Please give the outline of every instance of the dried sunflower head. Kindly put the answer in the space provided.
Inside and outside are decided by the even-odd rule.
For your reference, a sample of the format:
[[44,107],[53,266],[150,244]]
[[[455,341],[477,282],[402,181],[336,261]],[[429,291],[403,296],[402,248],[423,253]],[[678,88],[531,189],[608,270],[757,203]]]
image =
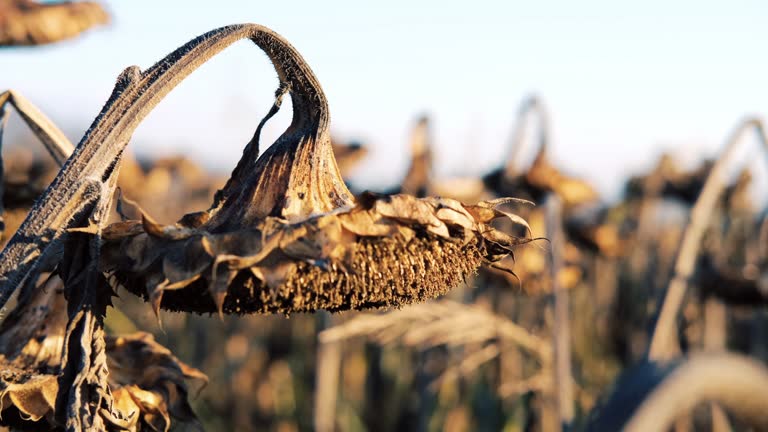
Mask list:
[[[538,203],[542,202],[547,193],[552,192],[558,195],[566,207],[570,208],[595,201],[598,197],[596,191],[590,185],[583,181],[564,174],[550,163],[548,157],[548,148],[550,144],[549,115],[541,99],[535,96],[531,96],[523,100],[518,112],[517,120],[512,138],[512,147],[510,155],[504,167],[495,170],[484,177],[485,186],[497,195],[503,196],[513,192]],[[530,167],[523,173],[519,172],[517,165],[525,146],[525,141],[527,118],[532,112],[538,116],[538,139],[536,156]]]
[[[522,219],[497,209],[506,199],[467,205],[454,200],[396,195],[364,194],[356,199],[345,186],[334,157],[330,140],[328,105],[318,80],[296,50],[278,35],[257,25],[240,25],[214,31],[178,50],[157,65],[193,62],[193,54],[204,56],[201,40],[213,45],[217,39],[250,38],[270,56],[281,80],[275,104],[256,131],[227,184],[216,194],[213,205],[206,211],[186,215],[174,225],[162,226],[145,214],[141,221],[124,221],[104,229],[101,264],[111,281],[148,298],[156,309],[219,313],[280,312],[357,309],[398,305],[434,297],[455,286],[482,264],[492,262],[510,254],[512,247],[526,241],[494,229],[492,221],[503,218],[526,224]],[[259,156],[260,127],[278,110],[284,93],[291,95],[293,106],[293,123],[273,145]]]
[[515,192],[535,202],[541,202],[546,194],[550,192],[557,194],[568,208],[573,208],[585,204],[594,203],[599,196],[592,186],[582,180],[565,175],[550,163],[546,151],[546,147],[541,147],[532,164],[526,172],[521,174],[511,174],[505,168],[495,171],[485,176],[484,181],[487,188],[498,194],[504,195]]
[[0,0],[0,46],[23,45],[37,45],[46,44],[74,37],[94,26],[106,24],[109,20],[109,15],[98,3],[85,1],[71,2],[46,2],[42,3],[29,0]]
[[[102,325],[112,292],[107,285],[108,278],[150,298],[155,308],[202,312],[283,312],[345,309],[396,305],[433,296],[447,290],[485,261],[491,263],[511,254],[512,247],[525,241],[495,229],[490,223],[502,218],[526,225],[520,217],[496,209],[508,198],[467,206],[455,201],[432,198],[419,199],[406,195],[384,196],[366,194],[356,200],[345,186],[333,156],[328,129],[328,105],[315,76],[295,49],[274,32],[258,25],[234,25],[215,30],[192,40],[146,71],[131,66],[122,73],[109,100],[74,151],[55,138],[53,128],[39,128],[52,144],[54,158],[72,154],[0,254],[0,307],[19,288],[31,298],[41,291],[36,282],[43,273],[60,274],[67,303],[67,317],[55,403],[56,421],[70,429],[105,429],[107,423],[130,429],[135,414],[117,410],[109,381],[107,344]],[[141,221],[126,221],[107,227],[107,217],[116,188],[121,159],[133,131],[164,95],[212,55],[241,38],[251,39],[270,56],[281,80],[275,104],[259,126],[232,175],[207,211],[189,214],[172,226],[162,226],[145,215]],[[292,95],[294,121],[273,146],[259,156],[260,127],[278,110],[284,93]],[[128,392],[137,407],[147,407],[148,395]],[[162,424],[162,414],[155,414],[148,424]],[[24,384],[11,376],[8,382]]]
[[[708,177],[716,161],[709,159],[703,161],[701,165],[690,170],[682,169],[670,154],[663,154],[659,159],[656,166],[649,174],[631,177],[627,182],[624,188],[624,193],[628,200],[639,200],[645,198],[662,198],[679,201],[687,206],[693,206],[701,193]],[[727,186],[723,193],[722,202],[735,209],[751,209],[751,204],[746,192],[752,180],[749,170],[742,170],[734,183]]]
[[419,199],[406,195],[385,195],[364,194],[353,207],[292,224],[280,218],[266,218],[261,224],[218,233],[207,231],[205,225],[185,225],[185,219],[172,226],[159,226],[146,217],[143,222],[125,222],[108,227],[104,234],[104,269],[129,290],[149,298],[155,307],[198,312],[304,312],[324,309],[333,311],[399,305],[440,295],[458,284],[483,263],[495,261],[511,253],[511,248],[523,241],[494,229],[489,222],[509,216],[488,203],[471,206],[447,199]]

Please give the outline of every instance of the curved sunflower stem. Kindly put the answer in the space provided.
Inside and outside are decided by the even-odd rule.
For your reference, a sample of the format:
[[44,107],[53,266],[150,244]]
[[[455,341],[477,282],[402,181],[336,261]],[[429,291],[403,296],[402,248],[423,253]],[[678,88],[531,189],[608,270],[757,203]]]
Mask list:
[[519,161],[523,152],[526,148],[525,143],[527,142],[525,139],[528,124],[527,119],[530,113],[535,113],[538,119],[537,154],[541,155],[546,153],[550,136],[549,114],[546,108],[539,97],[535,95],[529,95],[521,104],[519,108],[516,121],[511,140],[511,149],[504,168],[504,174],[507,179],[513,178],[519,174],[518,169]]
[[714,165],[690,214],[690,220],[684,232],[681,244],[674,267],[674,275],[668,287],[654,331],[647,356],[654,360],[668,359],[678,353],[676,320],[687,290],[688,281],[693,274],[701,241],[715,207],[725,187],[725,171],[733,158],[744,134],[750,129],[754,129],[759,140],[766,150],[765,155],[768,156],[768,142],[762,121],[756,118],[748,118],[741,122],[727,140],[724,150]]
[[[127,68],[120,76],[112,95],[56,178],[33,207],[24,222],[0,255],[0,308],[4,305],[21,282],[33,272],[40,259],[58,255],[61,250],[63,234],[70,228],[87,226],[88,215],[81,204],[86,184],[95,182],[106,184],[135,129],[146,116],[175,86],[207,60],[238,40],[248,38],[265,51],[274,64],[281,82],[289,85],[293,106],[293,122],[288,129],[258,162],[255,154],[244,154],[244,168],[252,168],[258,177],[234,183],[223,191],[223,208],[230,208],[228,215],[246,221],[266,213],[278,213],[283,216],[300,218],[318,211],[325,211],[353,203],[351,195],[344,185],[333,158],[328,131],[329,118],[326,99],[315,76],[295,49],[281,37],[267,28],[252,23],[224,27],[205,34],[184,45],[144,72],[135,66]],[[228,197],[248,195],[259,200],[256,212],[241,213],[229,203]],[[271,162],[276,165],[269,173],[259,173],[259,165],[278,158],[285,163]],[[284,164],[292,164],[301,168],[297,174],[285,169]]]

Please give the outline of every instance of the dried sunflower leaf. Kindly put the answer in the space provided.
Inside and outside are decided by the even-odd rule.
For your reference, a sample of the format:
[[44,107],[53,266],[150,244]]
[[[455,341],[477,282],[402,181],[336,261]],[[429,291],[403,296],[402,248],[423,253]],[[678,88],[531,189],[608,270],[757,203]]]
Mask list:
[[[45,280],[45,288],[23,293],[17,308],[10,312],[0,329],[0,424],[45,430],[52,426],[59,386],[60,356],[64,343],[63,337],[67,316],[61,281],[57,276]],[[188,383],[199,389],[207,383],[207,378],[202,372],[179,361],[168,349],[157,343],[149,333],[138,332],[133,334],[120,336],[105,336],[106,361],[110,371],[108,380],[112,395],[112,406],[97,410],[96,415],[110,428],[138,431],[149,425],[161,426],[161,430],[167,430],[171,418],[187,423],[197,423],[188,401]],[[8,423],[23,417],[23,424]],[[17,347],[21,338],[24,347]]]
[[31,374],[27,371],[13,368],[7,365],[3,365],[4,369],[0,374],[0,413],[11,408],[18,410],[22,418],[32,422],[36,422],[52,414],[58,390],[57,376],[48,374]]

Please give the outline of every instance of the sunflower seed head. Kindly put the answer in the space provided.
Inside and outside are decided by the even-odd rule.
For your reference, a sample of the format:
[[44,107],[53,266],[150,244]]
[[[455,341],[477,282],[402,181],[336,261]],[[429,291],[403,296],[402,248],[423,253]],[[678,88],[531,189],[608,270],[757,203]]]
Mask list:
[[[203,313],[292,312],[309,312],[323,309],[332,311],[397,306],[438,296],[459,284],[485,262],[495,261],[509,255],[513,247],[527,241],[501,232],[490,225],[493,220],[510,217],[487,202],[469,206],[453,200],[432,198],[420,199],[406,195],[389,196],[364,194],[355,207],[294,223],[276,218],[266,218],[257,228],[217,234],[208,232],[202,227],[194,229],[178,224],[142,232],[122,223],[105,232],[104,270],[111,273],[128,289],[149,299],[156,299],[158,290],[162,290],[161,308]],[[152,281],[167,281],[164,286]],[[154,251],[149,261],[147,251]]]

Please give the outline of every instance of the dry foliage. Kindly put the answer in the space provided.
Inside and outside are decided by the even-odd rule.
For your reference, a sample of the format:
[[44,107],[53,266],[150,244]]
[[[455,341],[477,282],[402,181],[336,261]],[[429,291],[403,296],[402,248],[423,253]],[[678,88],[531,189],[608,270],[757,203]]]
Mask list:
[[[18,429],[54,429],[59,422],[66,422],[71,429],[95,428],[99,429],[142,430],[147,428],[166,431],[171,427],[171,418],[190,424],[198,424],[187,399],[186,380],[207,381],[205,374],[177,360],[167,349],[155,342],[151,335],[144,333],[105,337],[101,342],[101,328],[96,328],[95,335],[81,336],[81,340],[96,336],[96,344],[79,346],[87,351],[95,347],[97,356],[94,380],[99,380],[97,411],[89,413],[90,417],[74,425],[68,420],[56,420],[57,409],[69,401],[56,402],[68,392],[60,391],[60,380],[70,380],[61,368],[67,364],[64,348],[71,336],[68,323],[63,281],[55,274],[43,274],[24,285],[18,303],[0,327],[0,357],[6,372],[2,379],[0,410],[4,416],[2,423]],[[6,92],[0,96],[0,125],[4,124],[7,115],[6,106],[13,105],[60,165],[69,156],[73,147],[59,130],[32,105],[18,93]],[[12,158],[11,171],[4,179],[3,202],[19,207],[11,209],[26,213],[35,194],[35,182],[46,175],[48,165],[37,163],[21,163]],[[105,381],[106,369],[105,360],[113,372]],[[13,183],[17,176],[28,180]]]
[[[67,304],[61,279],[51,275],[39,289],[29,289],[22,293],[17,306],[9,314],[0,327],[0,398],[1,424],[24,430],[46,430],[55,428],[56,402],[61,384],[62,356],[67,335]],[[120,336],[106,336],[103,349],[109,369],[108,384],[104,398],[108,402],[100,406],[92,420],[93,427],[135,431],[149,429],[159,431],[169,431],[172,416],[178,421],[193,424],[197,422],[187,400],[187,381],[204,383],[208,380],[203,373],[182,363],[147,333],[138,333]]]

